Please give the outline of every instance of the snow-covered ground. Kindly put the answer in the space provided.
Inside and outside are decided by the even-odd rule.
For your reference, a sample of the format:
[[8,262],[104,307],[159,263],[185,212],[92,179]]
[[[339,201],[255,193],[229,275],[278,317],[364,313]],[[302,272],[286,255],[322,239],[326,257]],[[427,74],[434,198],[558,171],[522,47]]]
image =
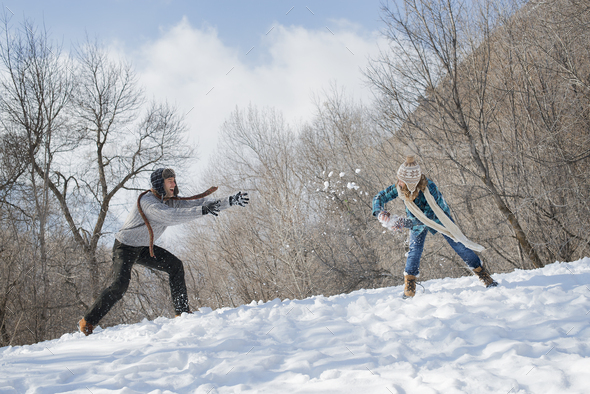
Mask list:
[[475,277],[426,281],[413,300],[401,300],[401,287],[362,291],[331,297],[316,296],[303,300],[274,301],[212,311],[208,309],[175,319],[160,318],[156,320],[98,330],[88,338],[79,333],[67,334],[58,339],[29,346],[0,348],[0,393],[7,393],[312,393],[501,393],[590,393],[590,258],[576,262],[551,264],[542,269],[494,275],[501,287],[486,290]]

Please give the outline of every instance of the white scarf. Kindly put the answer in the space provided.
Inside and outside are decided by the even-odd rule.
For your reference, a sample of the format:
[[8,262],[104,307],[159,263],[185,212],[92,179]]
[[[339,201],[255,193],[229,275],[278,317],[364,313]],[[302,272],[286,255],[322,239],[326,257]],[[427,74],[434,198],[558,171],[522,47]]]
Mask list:
[[406,206],[411,213],[424,224],[433,229],[447,236],[457,242],[462,243],[465,247],[478,252],[485,250],[483,246],[471,241],[463,234],[459,228],[445,213],[439,206],[429,191],[428,187],[425,188],[423,192],[428,203],[437,217],[441,221],[442,225],[428,218],[417,206],[413,201],[407,199],[398,186],[396,186],[399,195],[403,200]]

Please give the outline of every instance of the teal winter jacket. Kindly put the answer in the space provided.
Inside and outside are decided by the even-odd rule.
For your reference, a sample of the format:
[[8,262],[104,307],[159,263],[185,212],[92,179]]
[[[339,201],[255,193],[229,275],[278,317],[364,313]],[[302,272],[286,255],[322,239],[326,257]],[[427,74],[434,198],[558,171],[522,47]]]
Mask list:
[[[385,210],[385,204],[398,197],[398,192],[395,183],[384,190],[380,191],[373,199],[373,206],[372,215],[377,216],[380,212]],[[442,225],[440,221],[436,216],[434,212],[428,203],[422,191],[420,191],[414,202],[421,211],[430,219]],[[440,207],[447,215],[451,220],[450,210],[440,191],[434,182],[428,179],[427,187],[437,203]],[[427,228],[432,234],[437,232],[433,229],[428,227],[421,222],[406,208],[407,217],[414,223],[410,230],[416,235],[420,234]]]

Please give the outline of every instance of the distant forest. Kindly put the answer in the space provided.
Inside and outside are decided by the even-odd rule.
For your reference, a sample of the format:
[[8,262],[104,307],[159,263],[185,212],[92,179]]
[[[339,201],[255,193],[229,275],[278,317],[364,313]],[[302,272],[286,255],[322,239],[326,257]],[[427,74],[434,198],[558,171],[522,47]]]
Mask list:
[[[253,106],[236,109],[223,124],[218,151],[199,183],[219,187],[218,196],[239,190],[250,193],[248,209],[187,225],[177,255],[184,261],[191,307],[233,307],[253,301],[340,294],[360,289],[403,284],[407,232],[388,233],[371,214],[372,196],[394,183],[405,150],[413,149],[426,176],[436,181],[464,234],[487,249],[479,255],[491,273],[538,268],[556,261],[571,261],[590,255],[590,3],[582,0],[531,1],[505,0],[446,1],[402,0],[382,7],[382,32],[390,45],[368,64],[363,76],[376,93],[373,103],[355,103],[339,85],[319,95],[310,122],[289,124],[277,110]],[[132,66],[112,59],[100,44],[88,42],[66,55],[41,27],[29,22],[13,27],[4,18],[0,55],[0,346],[34,343],[75,331],[78,320],[110,277],[110,246],[102,242],[106,226],[114,221],[111,204],[123,190],[143,190],[146,177],[157,166],[181,168],[194,153],[186,142],[187,127],[177,110],[165,103],[147,100]],[[101,323],[102,327],[173,315],[167,276],[138,266],[126,295]],[[440,235],[428,237],[421,265],[421,280],[472,274]],[[402,201],[392,201],[389,210],[402,216],[404,208]]]

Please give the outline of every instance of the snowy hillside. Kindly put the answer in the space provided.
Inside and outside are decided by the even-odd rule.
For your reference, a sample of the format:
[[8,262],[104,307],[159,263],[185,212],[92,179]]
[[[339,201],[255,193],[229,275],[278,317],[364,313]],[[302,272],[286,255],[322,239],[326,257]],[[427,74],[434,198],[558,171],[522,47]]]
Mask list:
[[556,263],[539,270],[493,275],[501,287],[486,290],[475,277],[426,281],[413,300],[400,299],[401,287],[362,291],[327,298],[319,296],[301,300],[252,304],[233,309],[205,310],[175,319],[164,318],[100,330],[86,338],[80,333],[63,335],[60,339],[22,347],[0,348],[0,393],[275,393],[502,393],[590,393],[590,258],[572,263]]

